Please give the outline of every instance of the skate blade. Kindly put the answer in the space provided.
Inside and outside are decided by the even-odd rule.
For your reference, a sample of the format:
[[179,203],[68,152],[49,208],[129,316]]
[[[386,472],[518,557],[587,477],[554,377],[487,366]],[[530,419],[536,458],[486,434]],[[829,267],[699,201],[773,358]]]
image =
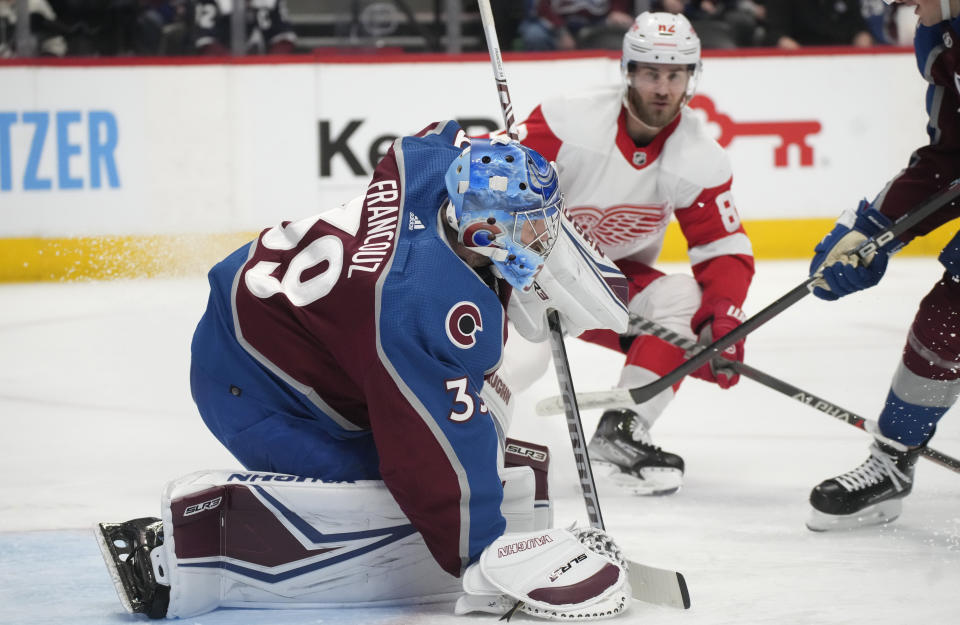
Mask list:
[[677,469],[667,468],[647,468],[641,470],[641,477],[626,473],[617,465],[603,461],[593,460],[592,465],[597,469],[595,473],[620,489],[631,494],[641,496],[663,496],[677,492],[683,484],[683,473]]
[[807,528],[812,531],[819,532],[853,529],[892,522],[899,516],[902,510],[902,498],[888,500],[869,506],[858,512],[847,515],[833,515],[811,508],[811,514],[806,523]]
[[112,580],[121,603],[128,613],[134,614],[135,610],[127,594],[123,579],[117,567],[116,560],[120,557],[112,541],[106,534],[108,528],[119,526],[119,524],[111,523],[100,523],[94,526],[94,533],[109,574]]

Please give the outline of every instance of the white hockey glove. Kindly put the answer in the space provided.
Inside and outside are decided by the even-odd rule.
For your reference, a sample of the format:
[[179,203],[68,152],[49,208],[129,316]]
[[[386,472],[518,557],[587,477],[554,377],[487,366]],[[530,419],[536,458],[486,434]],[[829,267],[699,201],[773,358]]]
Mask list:
[[514,291],[508,306],[508,317],[522,336],[530,341],[541,342],[550,335],[545,315],[549,309],[556,310],[560,315],[562,326],[569,335],[576,336],[586,330],[603,328],[622,333],[626,331],[628,320],[626,279],[616,266],[592,243],[572,221],[568,214],[564,212],[559,236],[532,288],[526,292]]
[[512,613],[515,609],[537,617],[553,620],[595,620],[614,616],[627,610],[631,600],[626,564],[618,547],[604,531],[592,528],[571,528],[519,534],[506,534],[487,547],[477,562],[468,567],[463,577],[464,595],[456,602],[455,613],[460,615],[478,611],[496,614]]

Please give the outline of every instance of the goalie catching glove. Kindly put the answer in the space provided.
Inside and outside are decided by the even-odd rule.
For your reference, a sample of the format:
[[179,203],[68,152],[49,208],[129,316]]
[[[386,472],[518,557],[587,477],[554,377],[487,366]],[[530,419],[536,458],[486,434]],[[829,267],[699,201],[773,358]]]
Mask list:
[[463,577],[464,594],[457,602],[455,611],[459,615],[477,611],[498,614],[511,614],[516,610],[538,617],[553,620],[593,620],[611,617],[624,612],[629,607],[631,595],[625,561],[618,547],[604,531],[592,528],[570,528],[528,533],[503,535],[484,550],[477,562],[468,567]]
[[855,213],[846,209],[841,215],[833,229],[815,248],[815,254],[810,265],[810,277],[820,274],[820,279],[814,282],[813,294],[819,298],[829,301],[876,285],[884,275],[887,266],[889,255],[899,250],[904,244],[895,238],[877,248],[876,252],[862,262],[856,251],[868,238],[874,237],[892,226],[890,219],[875,209],[865,200],[861,200]]

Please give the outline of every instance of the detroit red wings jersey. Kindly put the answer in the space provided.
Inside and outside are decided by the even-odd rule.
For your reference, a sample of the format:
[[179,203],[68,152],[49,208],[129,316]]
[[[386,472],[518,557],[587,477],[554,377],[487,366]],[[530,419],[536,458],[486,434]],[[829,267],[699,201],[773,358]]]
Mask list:
[[[716,141],[707,135],[703,125],[687,108],[647,146],[637,147],[627,133],[621,88],[612,88],[578,96],[545,101],[520,126],[520,140],[558,164],[567,207],[575,220],[600,244],[604,252],[615,261],[623,259],[653,265],[661,251],[667,225],[675,215],[688,244],[688,251],[695,275],[705,288],[722,291],[715,293],[742,305],[752,274],[752,246],[741,224],[731,191],[732,175],[728,157]],[[722,276],[705,277],[712,261],[722,257],[737,261],[726,265]]]

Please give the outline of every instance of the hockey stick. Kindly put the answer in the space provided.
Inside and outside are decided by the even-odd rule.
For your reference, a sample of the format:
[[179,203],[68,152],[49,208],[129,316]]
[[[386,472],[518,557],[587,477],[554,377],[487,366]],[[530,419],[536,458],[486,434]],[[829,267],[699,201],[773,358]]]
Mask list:
[[[552,309],[547,316],[552,353],[568,426],[568,430],[580,481],[581,488],[591,526],[603,530],[604,526],[581,420],[558,313]],[[685,609],[690,607],[690,598],[684,577],[681,573],[626,560],[628,577],[633,598],[643,601]],[[507,85],[499,44],[489,0],[478,0],[482,25],[492,64],[506,130],[511,139],[518,138],[509,91]]]
[[[732,362],[733,367],[744,376],[816,409],[822,412],[872,434],[876,429],[875,424],[871,421],[848,411],[804,390],[740,362]],[[923,447],[919,450],[922,456],[952,471],[960,473],[960,461],[929,447]]]
[[[590,525],[601,530],[605,529],[600,508],[586,446],[571,373],[563,339],[561,323],[557,312],[552,310],[547,315],[552,354],[561,394],[561,399],[566,417],[571,442]],[[491,59],[502,112],[507,132],[511,139],[518,138],[507,81],[503,68],[502,59],[489,0],[478,0],[483,28]]]
[[[768,321],[799,301],[809,293],[821,278],[819,274],[815,274],[727,334],[707,346],[670,372],[650,383],[641,387],[585,393],[577,397],[581,409],[600,408],[644,403],[709,361],[719,357],[726,348],[736,343]],[[889,242],[938,210],[960,197],[960,177],[944,189],[931,196],[915,210],[901,217],[888,228],[862,243],[854,253],[862,259],[871,258],[878,248]],[[557,397],[544,399],[537,406],[537,414],[557,414]]]
[[[875,422],[848,411],[820,397],[799,388],[742,362],[730,360],[727,364],[743,376],[779,392],[853,426],[873,434],[876,430]],[[635,315],[631,315],[629,328],[631,332],[649,334],[656,336],[669,343],[685,350],[692,351],[700,346],[694,341],[681,336],[659,324]],[[927,459],[955,472],[960,472],[960,461],[934,449],[924,446],[920,452]]]

